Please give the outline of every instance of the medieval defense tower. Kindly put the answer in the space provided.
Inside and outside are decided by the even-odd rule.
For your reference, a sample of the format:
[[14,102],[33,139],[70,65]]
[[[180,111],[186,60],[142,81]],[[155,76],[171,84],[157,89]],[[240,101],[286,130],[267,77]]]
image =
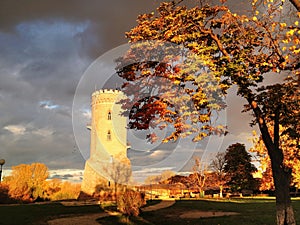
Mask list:
[[126,118],[121,115],[121,105],[116,102],[125,97],[122,92],[117,90],[105,90],[96,91],[92,94],[91,107],[91,123],[88,127],[91,133],[90,146],[90,158],[86,161],[83,180],[81,190],[88,195],[94,195],[97,188],[101,187],[104,188],[109,188],[110,185],[114,183],[123,183],[128,182],[131,172],[129,159],[127,157],[127,141]]

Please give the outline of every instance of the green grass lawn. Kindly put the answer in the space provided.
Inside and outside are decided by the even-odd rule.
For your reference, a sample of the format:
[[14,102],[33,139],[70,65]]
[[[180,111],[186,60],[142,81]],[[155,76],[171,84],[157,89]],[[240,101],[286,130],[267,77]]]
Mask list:
[[[100,220],[97,221],[103,225],[116,225],[118,224],[129,225],[185,225],[189,224],[196,225],[269,225],[275,225],[275,199],[247,199],[243,198],[241,199],[225,200],[221,201],[209,200],[183,200],[177,201],[172,207],[150,212],[143,212],[139,218],[130,218],[128,222],[126,218],[118,216],[112,216],[98,219]],[[46,221],[53,218],[73,216],[74,215],[85,215],[89,213],[97,213],[103,211],[98,205],[74,206],[65,206],[59,203],[50,203],[48,204],[36,204],[12,205],[8,206],[0,205],[0,225],[46,225]],[[216,211],[237,212],[239,215],[210,218],[184,219],[180,218],[180,215],[185,212],[194,211],[192,210],[211,211]],[[295,200],[293,203],[297,223],[300,224],[300,200]],[[152,204],[158,203],[160,201],[154,201],[149,203]]]
[[65,206],[59,203],[50,203],[48,204],[34,204],[12,205],[0,205],[0,225],[42,225],[47,224],[46,221],[52,218],[62,217],[66,216],[75,215],[82,215],[90,213],[97,213],[102,211],[99,206],[95,205],[77,206]]
[[[236,199],[232,200],[221,201],[201,200],[185,200],[177,201],[172,207],[155,211],[142,213],[140,218],[136,219],[131,218],[131,223],[125,222],[125,220],[119,217],[109,217],[100,219],[99,222],[104,225],[120,224],[141,225],[185,225],[189,224],[198,225],[261,225],[275,225],[275,200],[265,199]],[[236,212],[240,215],[205,218],[189,219],[183,219],[179,217],[183,212],[194,211],[192,210],[213,211],[217,211]],[[300,216],[298,216],[300,211],[300,200],[293,202],[297,223],[300,224]]]

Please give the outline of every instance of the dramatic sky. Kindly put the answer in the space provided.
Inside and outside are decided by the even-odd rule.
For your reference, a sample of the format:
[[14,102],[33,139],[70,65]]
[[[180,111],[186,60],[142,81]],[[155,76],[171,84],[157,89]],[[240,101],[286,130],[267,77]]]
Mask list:
[[[41,162],[46,164],[50,169],[69,171],[73,169],[83,170],[85,160],[88,156],[88,147],[77,142],[89,143],[89,131],[84,132],[81,137],[74,137],[72,122],[72,106],[76,89],[89,66],[99,57],[126,43],[124,33],[136,24],[137,14],[153,12],[157,7],[160,1],[138,0],[113,0],[109,1],[99,0],[75,0],[71,1],[51,0],[0,0],[0,157],[6,160],[5,168],[24,163]],[[133,151],[129,153],[134,165],[140,166],[140,170],[144,172],[159,171],[163,166],[156,163],[180,149],[176,156],[184,155],[185,148],[189,148],[196,153],[224,151],[228,145],[239,141],[249,146],[247,139],[252,130],[248,125],[250,121],[247,115],[241,115],[243,101],[237,97],[231,96],[226,100],[229,106],[224,117],[229,127],[231,133],[224,138],[211,139],[210,144],[205,143],[197,145],[181,143],[175,145],[165,146],[163,150],[148,146],[152,151]],[[82,124],[88,122],[90,114],[88,107],[90,102],[86,102],[85,106],[79,107],[82,113]],[[232,11],[240,9],[242,5],[232,4]],[[89,95],[94,90],[90,88],[84,94]]]

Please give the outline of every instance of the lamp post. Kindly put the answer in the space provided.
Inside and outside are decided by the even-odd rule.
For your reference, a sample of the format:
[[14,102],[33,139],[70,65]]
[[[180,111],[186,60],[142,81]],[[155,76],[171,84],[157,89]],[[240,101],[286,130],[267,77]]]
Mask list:
[[0,182],[1,184],[2,176],[2,167],[5,163],[5,160],[4,159],[0,159]]

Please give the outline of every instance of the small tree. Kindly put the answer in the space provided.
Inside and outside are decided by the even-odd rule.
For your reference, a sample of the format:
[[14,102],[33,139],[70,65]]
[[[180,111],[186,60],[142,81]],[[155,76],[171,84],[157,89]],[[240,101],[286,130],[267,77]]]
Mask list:
[[240,191],[244,189],[252,190],[254,189],[256,185],[256,181],[253,177],[252,173],[256,172],[257,170],[255,166],[251,163],[251,155],[246,151],[245,146],[245,145],[240,143],[236,143],[236,144],[231,145],[227,148],[225,156],[225,163],[224,170],[228,176],[229,177],[229,181],[227,183],[230,187],[232,191]]
[[225,152],[218,152],[215,157],[212,161],[210,165],[210,167],[216,175],[216,182],[218,185],[220,189],[220,197],[223,197],[223,189],[224,185],[226,182],[226,178],[224,170],[226,162],[225,157]]
[[108,179],[109,185],[114,185],[114,189],[115,199],[117,203],[118,197],[118,192],[120,187],[124,185],[128,185],[129,182],[131,177],[132,172],[130,164],[130,162],[128,159],[121,156],[114,156],[116,157],[112,158],[111,162],[107,164],[103,168],[103,170],[105,174],[106,179]]
[[204,190],[206,182],[207,174],[208,170],[208,166],[207,163],[202,162],[199,157],[195,157],[194,160],[193,173],[191,176],[192,180],[193,180],[195,185],[198,189],[200,194],[200,196],[204,196]]

